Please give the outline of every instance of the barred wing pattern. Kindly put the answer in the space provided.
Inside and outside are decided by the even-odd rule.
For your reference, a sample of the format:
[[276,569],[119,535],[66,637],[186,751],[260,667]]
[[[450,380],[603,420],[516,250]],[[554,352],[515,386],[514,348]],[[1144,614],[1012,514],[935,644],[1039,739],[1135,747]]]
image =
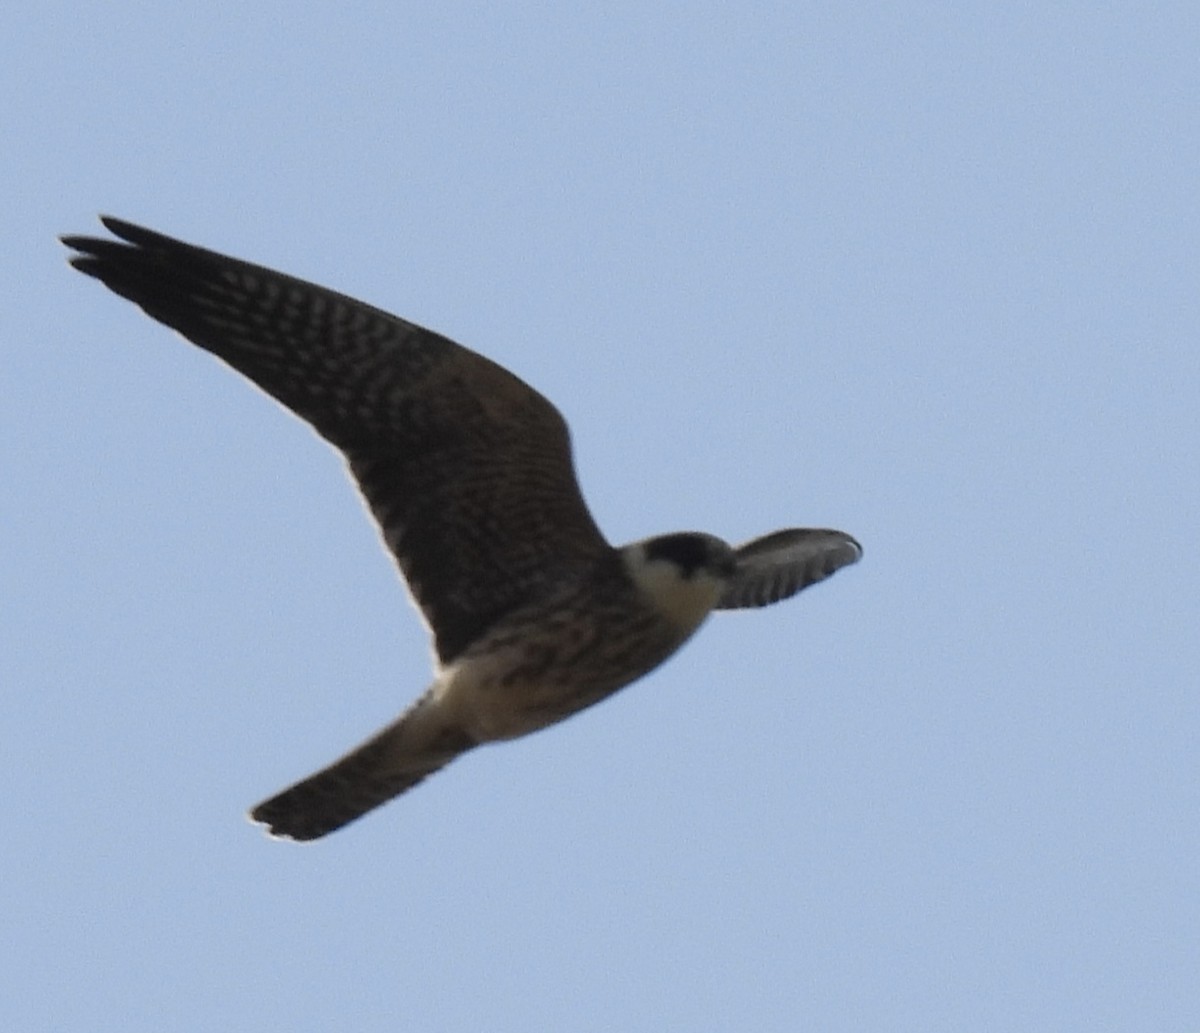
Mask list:
[[824,529],[789,529],[772,533],[735,547],[737,563],[734,576],[717,603],[716,609],[730,609],[765,606],[790,597],[801,590],[826,578],[843,567],[857,562],[862,557],[862,548],[854,538],[840,531]]
[[582,499],[574,471],[567,427],[558,410],[538,392],[492,361],[437,334],[334,291],[109,217],[101,221],[120,241],[78,236],[62,238],[76,252],[71,264],[140,306],[145,312],[227,363],[304,420],[342,451],[434,636],[439,660],[449,663],[503,614],[527,601],[558,567],[566,574],[593,564],[609,549]]

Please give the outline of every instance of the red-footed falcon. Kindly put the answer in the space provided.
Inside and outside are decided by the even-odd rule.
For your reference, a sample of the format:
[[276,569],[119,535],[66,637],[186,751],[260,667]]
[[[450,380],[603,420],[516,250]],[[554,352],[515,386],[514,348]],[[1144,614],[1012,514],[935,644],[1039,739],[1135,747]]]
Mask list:
[[249,815],[276,836],[308,841],[324,836],[394,797],[481,743],[514,738],[565,719],[646,674],[679,649],[712,610],[762,606],[787,598],[862,557],[860,544],[843,532],[821,529],[783,529],[736,547],[703,532],[674,533],[612,548],[592,520],[577,484],[566,422],[551,402],[503,367],[447,338],[331,290],[194,246],[117,219],[102,218],[117,240],[67,235],[72,265],[231,366],[312,426],[343,455],[432,634],[437,661],[434,682],[398,719],[338,761],[256,806]]

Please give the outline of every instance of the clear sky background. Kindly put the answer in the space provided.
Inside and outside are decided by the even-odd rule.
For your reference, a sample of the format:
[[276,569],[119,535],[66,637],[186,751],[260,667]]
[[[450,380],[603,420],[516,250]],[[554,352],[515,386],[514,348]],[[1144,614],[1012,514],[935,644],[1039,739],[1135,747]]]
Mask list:
[[[4,216],[2,362],[0,1029],[25,1031],[476,1030],[1182,1031],[1200,1030],[1200,355],[1200,15],[1193,3],[905,4],[44,4],[8,12],[0,68]],[[366,819],[311,847],[270,841],[243,819],[245,808],[342,752],[406,705],[429,680],[428,642],[334,452],[234,374],[66,265],[56,234],[97,231],[104,211],[341,289],[445,333],[510,367],[553,399],[570,419],[584,491],[612,541],[698,527],[737,541],[783,525],[839,526],[862,539],[863,563],[767,611],[717,615],[669,665],[594,710],[522,742],[481,750]]]

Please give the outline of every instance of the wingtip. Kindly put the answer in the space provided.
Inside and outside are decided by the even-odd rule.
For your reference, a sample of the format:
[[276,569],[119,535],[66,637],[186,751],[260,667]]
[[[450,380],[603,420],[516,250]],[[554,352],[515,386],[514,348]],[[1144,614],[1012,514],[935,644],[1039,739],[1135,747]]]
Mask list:
[[[83,272],[88,272],[88,263],[92,261],[99,248],[105,246],[112,246],[114,242],[85,234],[69,233],[71,234],[60,234],[57,238],[62,245],[76,253],[66,256],[69,264]],[[108,217],[101,215],[100,219],[101,223],[110,228],[109,224],[112,220]]]
[[862,545],[856,538],[844,532],[830,530],[826,533],[836,538],[841,548],[833,545],[830,550],[830,558],[836,558],[836,565],[829,571],[830,575],[837,570],[859,563],[865,554]]
[[[124,243],[142,245],[161,238],[161,234],[129,221],[101,213],[98,218],[103,227]],[[61,243],[70,248],[77,250],[85,250],[97,243],[113,244],[114,242],[83,234],[61,234],[58,238]]]
[[120,239],[130,243],[143,243],[147,240],[156,238],[160,235],[140,225],[116,217],[101,214],[99,219],[103,226]]

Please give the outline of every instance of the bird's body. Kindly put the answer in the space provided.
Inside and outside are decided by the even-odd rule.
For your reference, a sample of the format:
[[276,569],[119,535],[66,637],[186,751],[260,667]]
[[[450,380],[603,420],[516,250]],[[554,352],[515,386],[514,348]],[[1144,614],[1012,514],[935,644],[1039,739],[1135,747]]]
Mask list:
[[614,548],[605,541],[588,512],[575,479],[566,424],[552,404],[506,369],[443,337],[332,291],[113,219],[103,221],[125,243],[86,237],[63,238],[78,253],[71,263],[232,366],[306,421],[342,452],[433,635],[438,667],[432,685],[400,718],[340,760],[257,806],[251,814],[274,834],[302,840],[321,837],[396,795],[480,743],[520,737],[588,707],[648,672],[676,651],[713,609],[764,605],[789,596],[861,557],[861,547],[841,531],[801,529],[775,532],[735,549],[711,535],[684,531]]

